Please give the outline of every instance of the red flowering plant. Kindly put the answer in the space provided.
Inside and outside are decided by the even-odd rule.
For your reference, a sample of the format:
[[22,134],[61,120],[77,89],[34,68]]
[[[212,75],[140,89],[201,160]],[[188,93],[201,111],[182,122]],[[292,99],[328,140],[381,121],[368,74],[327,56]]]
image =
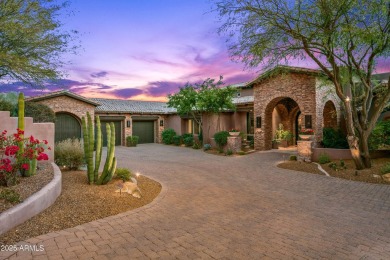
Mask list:
[[0,137],[1,143],[0,149],[4,151],[1,157],[0,164],[0,184],[3,185],[10,186],[16,184],[18,174],[24,177],[33,175],[36,173],[37,161],[44,160],[48,160],[48,155],[44,152],[46,148],[50,150],[50,147],[47,146],[48,142],[46,140],[40,141],[32,136],[23,139],[24,131],[17,129],[17,132],[11,136],[6,136],[6,131],[4,131]]
[[314,130],[312,129],[308,129],[310,128],[304,129],[302,128],[299,132],[299,134],[304,135],[314,135]]

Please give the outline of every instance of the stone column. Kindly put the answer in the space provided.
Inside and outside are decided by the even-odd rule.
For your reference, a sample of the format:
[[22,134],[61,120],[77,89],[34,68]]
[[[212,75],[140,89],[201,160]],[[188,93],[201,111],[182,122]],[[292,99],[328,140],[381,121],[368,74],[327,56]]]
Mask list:
[[229,149],[234,153],[238,153],[236,152],[241,151],[241,137],[239,136],[230,136],[226,139],[228,139],[227,144],[227,149]]
[[312,145],[313,141],[298,141],[297,144],[298,157],[298,161],[311,162],[312,150]]

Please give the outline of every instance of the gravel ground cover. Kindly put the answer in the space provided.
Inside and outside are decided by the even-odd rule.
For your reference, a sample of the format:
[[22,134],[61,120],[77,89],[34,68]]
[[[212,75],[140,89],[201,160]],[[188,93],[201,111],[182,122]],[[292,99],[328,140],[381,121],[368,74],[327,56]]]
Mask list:
[[64,171],[62,174],[62,193],[53,205],[41,213],[22,224],[12,229],[6,233],[0,236],[0,244],[11,244],[44,234],[72,227],[109,216],[114,215],[143,206],[151,202],[157,197],[161,190],[161,184],[144,176],[140,176],[137,178],[142,197],[138,199],[127,193],[115,193],[121,180],[114,179],[106,185],[97,186],[95,185],[87,185],[86,171]]
[[[20,195],[20,203],[27,198],[41,189],[50,182],[53,178],[53,168],[50,162],[39,162],[37,171],[36,175],[29,177],[22,177],[18,179],[19,183],[17,185],[9,187],[0,186],[0,192],[7,189],[12,190],[16,192]],[[12,207],[19,203],[11,203],[5,200],[0,198],[0,213],[1,213],[8,209]]]
[[[341,169],[335,170],[330,167],[328,163],[320,166],[331,176],[350,180],[357,181],[372,183],[385,184],[390,184],[390,183],[383,180],[381,176],[381,169],[385,164],[390,162],[390,158],[382,158],[378,159],[372,159],[372,168],[356,171],[353,160],[344,160],[345,165],[347,169]],[[287,169],[325,175],[317,169],[319,168],[313,163],[309,163],[294,161],[287,161],[282,163],[278,164],[278,167]],[[340,169],[340,160],[332,161],[338,165]]]

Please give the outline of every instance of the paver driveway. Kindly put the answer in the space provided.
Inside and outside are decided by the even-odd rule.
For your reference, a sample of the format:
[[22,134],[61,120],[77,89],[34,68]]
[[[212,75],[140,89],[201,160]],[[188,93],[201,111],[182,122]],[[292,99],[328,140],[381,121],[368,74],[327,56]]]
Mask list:
[[[161,182],[163,186],[162,194],[150,205],[133,211],[110,217],[73,228],[37,237],[27,241],[44,245],[45,251],[33,253],[34,259],[124,259],[160,257],[164,259],[224,258],[229,259],[371,259],[390,259],[390,186],[360,183],[322,176],[285,170],[275,167],[276,163],[281,160],[283,155],[276,153],[256,153],[240,157],[227,157],[211,155],[198,150],[169,146],[151,144],[130,148],[118,147],[116,152],[120,167],[127,167],[136,170]],[[28,259],[32,254],[20,251],[10,258]]]

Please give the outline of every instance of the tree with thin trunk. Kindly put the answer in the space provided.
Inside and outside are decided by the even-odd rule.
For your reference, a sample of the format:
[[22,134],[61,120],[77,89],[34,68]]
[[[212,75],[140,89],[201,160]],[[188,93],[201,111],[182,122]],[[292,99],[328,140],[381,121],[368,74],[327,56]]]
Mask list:
[[293,1],[273,0],[228,0],[220,1],[216,0],[215,5],[222,22],[219,32],[230,36],[230,49],[232,57],[242,61],[249,67],[256,67],[263,63],[267,69],[281,63],[288,64],[289,59],[310,59],[316,63],[325,76],[332,84],[345,109],[348,142],[357,169],[370,168],[371,163],[368,145],[368,139],[380,115],[390,98],[390,80],[386,85],[373,81],[373,75],[379,58],[387,58],[390,53],[390,3],[386,0],[373,0],[369,1],[355,0],[297,0]]
[[203,131],[202,113],[214,113],[218,115],[217,129],[220,129],[220,112],[235,110],[235,106],[233,103],[233,97],[236,92],[236,89],[229,87],[221,87],[223,84],[222,75],[218,81],[209,78],[202,82],[193,84],[187,83],[184,87],[180,89],[178,93],[168,95],[168,106],[175,108],[180,116],[189,116],[195,120]]
[[63,74],[62,68],[65,63],[61,54],[76,51],[77,47],[73,42],[76,31],[69,32],[61,30],[62,24],[57,18],[61,15],[60,10],[66,7],[67,3],[58,4],[58,1],[46,0],[2,0],[0,3],[0,80],[18,80],[28,84],[34,87],[44,87],[44,83],[48,80],[61,78]]

